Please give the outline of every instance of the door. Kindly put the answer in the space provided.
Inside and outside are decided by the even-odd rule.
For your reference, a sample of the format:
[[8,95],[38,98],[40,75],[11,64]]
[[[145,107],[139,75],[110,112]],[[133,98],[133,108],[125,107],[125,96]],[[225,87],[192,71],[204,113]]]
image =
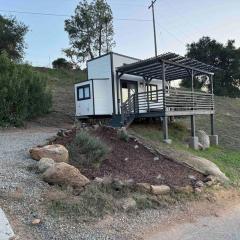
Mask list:
[[122,80],[121,81],[121,102],[123,103],[127,101],[133,94],[137,93],[137,82]]

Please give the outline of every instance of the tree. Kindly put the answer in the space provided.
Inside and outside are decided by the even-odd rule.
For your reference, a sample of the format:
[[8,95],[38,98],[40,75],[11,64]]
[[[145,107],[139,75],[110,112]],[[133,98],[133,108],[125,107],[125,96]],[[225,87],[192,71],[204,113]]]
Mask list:
[[69,69],[67,70],[73,69],[73,65],[64,58],[59,58],[55,60],[52,62],[52,64],[53,68],[58,69]]
[[26,34],[28,31],[28,27],[22,23],[17,21],[16,18],[7,18],[0,15],[0,53],[4,52],[5,51],[12,60],[20,60],[22,59],[24,54],[25,44],[24,38]]
[[113,28],[113,19],[112,12],[110,7],[105,0],[95,0],[90,3],[87,2],[87,0],[83,0],[75,9],[75,15],[69,19],[65,21],[65,30],[68,33],[70,42],[70,48],[64,50],[67,57],[70,57],[73,62],[81,63],[86,61],[86,59],[91,59],[97,56],[101,56],[102,54],[110,51],[114,45],[113,37],[114,33]]
[[[212,65],[221,69],[214,77],[214,93],[217,95],[221,95],[233,97],[240,97],[240,47],[238,50],[235,46],[235,41],[230,40],[224,45],[209,37],[202,37],[198,42],[194,42],[187,45],[187,57],[193,58],[202,62]],[[195,87],[198,88],[207,87],[210,91],[210,83],[206,77],[199,77],[194,80]],[[182,86],[189,87],[189,81],[186,79],[182,81]]]

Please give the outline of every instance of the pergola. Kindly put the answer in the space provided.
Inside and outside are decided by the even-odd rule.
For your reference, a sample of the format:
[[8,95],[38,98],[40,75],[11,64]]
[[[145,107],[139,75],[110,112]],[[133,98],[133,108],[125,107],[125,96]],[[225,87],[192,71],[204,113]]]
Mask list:
[[[119,85],[120,79],[124,74],[134,75],[135,76],[142,77],[146,81],[146,85],[150,83],[152,79],[162,80],[163,97],[163,101],[165,101],[166,86],[166,82],[180,79],[189,78],[191,79],[192,92],[194,92],[194,77],[204,75],[208,76],[211,83],[211,93],[213,96],[213,74],[220,69],[206,64],[199,61],[178,55],[174,53],[167,53],[155,57],[144,60],[139,61],[131,64],[127,64],[117,68],[117,82],[118,92],[117,90],[118,98],[118,113],[120,113]],[[163,116],[164,132],[164,137],[165,141],[168,141],[168,125],[167,116]],[[195,137],[195,115],[191,115],[192,137]],[[211,132],[214,136],[214,125],[213,123],[215,115],[211,114]]]

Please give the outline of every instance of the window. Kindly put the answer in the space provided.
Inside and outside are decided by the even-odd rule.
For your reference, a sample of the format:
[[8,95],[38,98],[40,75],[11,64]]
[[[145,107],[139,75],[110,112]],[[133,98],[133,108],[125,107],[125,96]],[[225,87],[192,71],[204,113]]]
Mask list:
[[91,98],[90,91],[90,84],[82,86],[81,86],[77,88],[77,99],[78,101],[82,100],[86,100]]
[[147,92],[147,88],[148,86],[149,96],[149,101],[157,101],[158,97],[157,98],[158,94],[156,91],[157,91],[157,85],[151,84],[148,85],[146,85],[146,90]]

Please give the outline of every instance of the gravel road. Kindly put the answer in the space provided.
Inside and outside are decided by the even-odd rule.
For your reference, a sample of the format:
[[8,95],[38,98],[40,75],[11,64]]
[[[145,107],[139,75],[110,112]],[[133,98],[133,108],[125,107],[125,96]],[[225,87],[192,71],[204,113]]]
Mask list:
[[146,240],[167,240],[171,239],[178,240],[234,240],[240,240],[240,204],[231,208],[226,211],[222,212],[220,216],[201,217],[192,223],[187,223],[176,225],[165,230],[154,234],[146,238]]

